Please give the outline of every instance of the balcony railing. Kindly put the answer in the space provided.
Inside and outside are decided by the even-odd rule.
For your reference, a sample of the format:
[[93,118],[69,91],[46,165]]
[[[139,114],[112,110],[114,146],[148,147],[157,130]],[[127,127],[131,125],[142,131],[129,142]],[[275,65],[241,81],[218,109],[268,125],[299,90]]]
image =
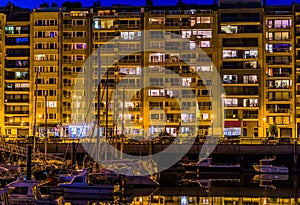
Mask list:
[[5,110],[5,114],[29,114],[29,110]]
[[29,99],[5,99],[5,102],[12,103],[29,103]]
[[288,113],[292,110],[290,109],[268,109],[267,112],[272,113]]
[[29,122],[5,122],[5,126],[29,126]]
[[243,119],[257,119],[258,118],[258,114],[243,114]]

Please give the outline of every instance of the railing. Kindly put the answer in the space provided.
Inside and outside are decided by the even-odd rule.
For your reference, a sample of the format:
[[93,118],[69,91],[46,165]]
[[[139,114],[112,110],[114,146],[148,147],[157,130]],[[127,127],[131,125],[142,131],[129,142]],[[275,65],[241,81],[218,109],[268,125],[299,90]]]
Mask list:
[[267,111],[267,112],[272,113],[288,113],[292,110],[290,109],[270,109],[268,110]]

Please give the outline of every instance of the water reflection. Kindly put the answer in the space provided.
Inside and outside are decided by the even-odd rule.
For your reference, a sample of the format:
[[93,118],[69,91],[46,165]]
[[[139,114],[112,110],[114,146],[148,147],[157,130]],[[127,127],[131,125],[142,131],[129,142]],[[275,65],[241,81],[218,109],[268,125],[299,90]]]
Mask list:
[[298,187],[300,176],[295,175],[277,174],[250,174],[232,175],[228,174],[210,175],[189,175],[185,176],[177,173],[166,172],[161,174],[160,182],[161,186],[159,188],[135,189],[126,189],[120,197],[116,197],[105,201],[83,200],[79,201],[65,198],[66,204],[74,204],[78,205],[89,204],[120,204],[143,205],[148,204],[158,205],[162,204],[171,205],[202,205],[206,204],[225,205],[271,205],[284,204],[295,205],[300,202],[300,191]]

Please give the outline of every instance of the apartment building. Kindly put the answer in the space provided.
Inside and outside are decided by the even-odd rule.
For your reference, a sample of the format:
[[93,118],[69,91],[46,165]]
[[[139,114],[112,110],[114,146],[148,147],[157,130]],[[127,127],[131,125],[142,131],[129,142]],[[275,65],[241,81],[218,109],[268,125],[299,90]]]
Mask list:
[[24,136],[29,134],[31,120],[30,119],[30,83],[30,36],[30,10],[17,7],[9,3],[5,8],[0,8],[1,16],[1,73],[2,78],[1,85],[1,121],[1,133],[6,135],[19,136]]
[[[263,35],[265,37],[264,42],[265,48],[266,50],[264,58],[265,77],[262,85],[264,88],[264,119],[267,119],[261,123],[273,124],[277,124],[279,128],[281,136],[291,136],[295,137],[295,133],[293,131],[296,127],[294,116],[295,116],[295,108],[294,104],[296,100],[296,97],[294,89],[295,77],[295,58],[294,51],[295,47],[294,40],[294,18],[291,5],[286,7],[280,7],[280,11],[277,7],[269,7],[265,8]],[[265,129],[264,134],[265,136]]]
[[[239,1],[221,0],[217,4],[207,5],[188,5],[180,3],[176,6],[153,6],[150,1],[145,7],[114,5],[110,7],[102,7],[96,4],[90,8],[83,8],[80,3],[65,2],[60,9],[55,5],[44,5],[31,11],[15,7],[11,5],[1,8],[0,41],[1,46],[0,55],[1,102],[0,110],[2,114],[0,119],[1,133],[7,135],[44,135],[46,126],[49,134],[60,136],[84,136],[89,132],[81,128],[86,119],[86,111],[92,104],[94,124],[97,119],[99,105],[100,107],[100,118],[101,134],[113,135],[123,133],[127,135],[155,135],[163,130],[175,136],[179,133],[194,133],[203,136],[212,134],[213,120],[212,108],[214,104],[211,97],[222,94],[212,89],[212,81],[196,74],[200,72],[211,77],[214,66],[219,73],[225,92],[221,97],[225,109],[223,136],[264,137],[268,135],[267,129],[270,124],[277,124],[280,136],[298,136],[300,114],[299,105],[299,45],[299,6],[294,4],[289,6],[269,6],[258,0]],[[93,52],[101,46],[101,52],[93,57],[114,59],[110,66],[93,60],[91,66],[84,64]],[[100,95],[97,94],[97,86],[87,91],[85,84],[95,85],[100,81]],[[101,67],[101,71],[108,70],[100,80],[97,73]],[[201,49],[205,53],[199,53],[196,49]],[[81,75],[89,72],[89,77]],[[34,125],[39,128],[34,132]]]
[[218,64],[226,95],[224,101],[225,112],[224,127],[224,136],[243,136],[247,137],[258,136],[262,136],[262,131],[260,127],[260,116],[262,116],[263,100],[263,88],[261,87],[264,77],[262,74],[264,47],[263,43],[262,28],[263,15],[261,1],[251,1],[251,5],[246,1],[237,5],[229,1],[219,1],[218,17],[219,19],[218,30],[219,28],[218,43],[220,46],[218,52]]
[[[60,76],[61,64],[60,66],[61,53],[59,48],[61,47],[59,37],[61,33],[59,26],[60,20],[60,13],[58,8],[46,9],[40,8],[32,11],[30,21],[31,19],[31,38],[30,42],[31,50],[31,80],[31,108],[32,112],[31,117],[32,126],[36,126],[36,133],[40,136],[44,136],[45,134],[46,127],[49,127],[50,132],[57,135],[58,130],[53,130],[59,122],[60,117],[61,97],[60,87],[61,81]],[[32,134],[34,134],[33,130]]]

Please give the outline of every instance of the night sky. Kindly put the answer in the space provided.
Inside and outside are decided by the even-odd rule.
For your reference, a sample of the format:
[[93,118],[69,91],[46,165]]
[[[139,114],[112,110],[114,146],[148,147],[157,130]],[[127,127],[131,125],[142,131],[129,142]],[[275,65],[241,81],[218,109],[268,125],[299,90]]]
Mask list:
[[[57,3],[60,7],[62,2],[65,2],[65,0],[47,0],[49,1],[41,0],[10,0],[15,5],[27,8],[34,8],[39,7],[40,4],[44,2],[48,2],[50,4],[53,2]],[[145,0],[100,0],[102,6],[110,6],[113,4],[122,4],[137,5],[137,6],[145,4]],[[293,0],[267,0],[267,4],[276,5],[282,5],[291,4]],[[174,5],[176,4],[178,0],[153,0],[155,6],[156,5]],[[181,1],[185,3],[202,4],[209,4],[213,2],[213,0],[183,0]],[[83,6],[92,6],[93,2],[95,2],[98,0],[68,0],[71,2],[78,2],[78,1],[82,2]],[[0,0],[0,6],[5,6],[9,0]],[[300,3],[300,0],[296,0],[295,2]]]

